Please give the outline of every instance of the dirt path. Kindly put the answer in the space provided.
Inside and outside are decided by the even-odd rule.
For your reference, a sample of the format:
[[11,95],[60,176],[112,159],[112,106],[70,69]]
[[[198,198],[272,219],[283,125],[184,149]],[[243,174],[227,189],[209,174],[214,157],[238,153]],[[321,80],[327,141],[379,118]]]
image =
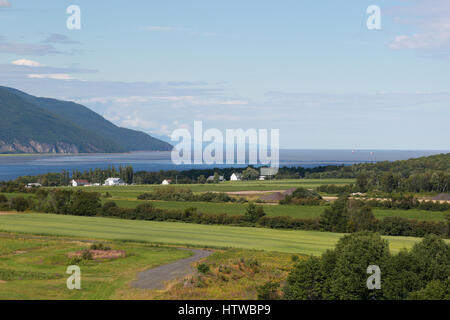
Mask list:
[[151,269],[138,273],[137,278],[135,281],[131,283],[131,287],[145,289],[163,289],[166,281],[174,280],[185,276],[192,273],[194,271],[191,265],[192,263],[207,257],[213,253],[212,251],[193,249],[187,249],[195,254],[185,259],[176,261],[176,262]]

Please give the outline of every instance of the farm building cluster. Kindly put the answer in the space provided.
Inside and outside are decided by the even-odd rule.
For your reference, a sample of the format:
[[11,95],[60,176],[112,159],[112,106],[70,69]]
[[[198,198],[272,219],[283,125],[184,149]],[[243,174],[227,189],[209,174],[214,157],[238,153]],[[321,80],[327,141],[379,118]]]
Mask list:
[[[91,186],[101,186],[102,184],[98,183],[90,183],[89,181],[82,179],[74,179],[70,181],[70,185],[73,187],[77,187],[84,186],[86,187]],[[122,179],[118,178],[111,178],[113,177],[106,179],[104,183],[103,183],[103,186],[126,186],[127,184]]]

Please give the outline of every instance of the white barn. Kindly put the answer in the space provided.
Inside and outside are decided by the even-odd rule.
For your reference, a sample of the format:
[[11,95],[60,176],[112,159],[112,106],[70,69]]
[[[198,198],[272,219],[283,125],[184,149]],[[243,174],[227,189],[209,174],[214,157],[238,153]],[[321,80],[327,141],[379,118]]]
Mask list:
[[240,181],[242,178],[242,174],[240,173],[233,173],[230,178],[230,181]]
[[74,179],[70,181],[71,186],[75,187],[82,186],[87,186],[91,184],[86,180],[80,179]]
[[127,185],[124,181],[119,178],[109,178],[105,180],[104,186],[123,186]]

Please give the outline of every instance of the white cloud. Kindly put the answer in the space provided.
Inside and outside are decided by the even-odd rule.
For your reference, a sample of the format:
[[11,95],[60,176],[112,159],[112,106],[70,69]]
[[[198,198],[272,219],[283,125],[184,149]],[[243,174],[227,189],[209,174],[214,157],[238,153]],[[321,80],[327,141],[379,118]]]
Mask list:
[[28,78],[33,79],[44,79],[63,80],[72,80],[76,79],[67,74],[30,74],[29,73]]
[[14,65],[22,66],[35,67],[39,67],[44,66],[38,62],[26,59],[20,59],[10,62]]
[[9,1],[7,0],[0,0],[0,8],[7,8],[11,7],[11,5]]
[[396,7],[391,9],[391,13],[395,16],[396,21],[411,26],[418,31],[411,34],[397,35],[389,45],[390,48],[396,50],[404,49],[427,50],[445,50],[450,49],[450,1],[446,0],[411,0],[409,6]]

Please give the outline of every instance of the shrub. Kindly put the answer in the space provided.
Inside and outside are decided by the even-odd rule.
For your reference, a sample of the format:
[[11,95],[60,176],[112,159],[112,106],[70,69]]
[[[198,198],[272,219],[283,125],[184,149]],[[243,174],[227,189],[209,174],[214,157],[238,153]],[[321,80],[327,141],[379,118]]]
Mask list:
[[102,207],[102,214],[105,215],[109,215],[108,213],[118,207],[116,203],[112,201],[109,201],[105,203],[104,204]]
[[322,203],[322,198],[317,192],[313,191],[303,188],[298,188],[291,194],[293,195],[288,195],[282,200],[280,200],[280,204],[286,204],[307,205],[321,205]]
[[257,287],[257,294],[258,300],[275,300],[279,299],[279,295],[278,290],[280,286],[280,282],[269,281],[264,284],[264,285]]
[[70,213],[74,215],[85,216],[95,216],[100,211],[101,207],[100,195],[97,193],[88,192],[84,192],[79,190],[70,196]]
[[155,208],[153,204],[149,202],[147,202],[138,205],[135,210],[137,214],[141,214],[145,215],[146,214],[150,214],[154,212]]
[[80,257],[73,257],[68,263],[68,265],[78,265],[84,260]]
[[409,300],[450,300],[450,280],[447,279],[447,281],[434,280],[428,283],[426,287],[422,289],[412,293],[408,297]]
[[344,195],[352,193],[354,190],[354,186],[351,184],[349,185],[340,186],[336,185],[322,185],[316,188],[316,191],[331,194],[344,194]]
[[82,251],[82,256],[81,256],[83,260],[93,260],[93,256],[91,251],[86,249]]
[[210,269],[210,267],[206,264],[199,264],[197,267],[198,272],[202,274],[204,274],[209,273]]
[[90,247],[91,250],[100,250],[107,251],[111,250],[111,247],[105,245],[101,243],[97,243],[99,244],[92,244]]
[[[322,299],[322,292],[325,278],[323,272],[320,258],[311,256],[309,259],[298,264],[293,271],[289,274],[286,285],[283,290],[284,292],[284,297],[289,300],[315,300]],[[294,256],[298,259],[298,256]]]
[[23,197],[21,196],[14,198],[11,199],[10,204],[10,208],[19,212],[23,212],[29,208],[29,201]]
[[3,204],[8,202],[8,199],[5,195],[1,194],[0,195],[0,204]]
[[246,208],[246,212],[245,215],[248,220],[252,222],[256,222],[257,221],[261,218],[265,216],[265,213],[263,207],[254,203],[249,203]]
[[292,197],[295,198],[313,198],[322,199],[322,198],[317,192],[303,188],[298,188],[292,193]]

